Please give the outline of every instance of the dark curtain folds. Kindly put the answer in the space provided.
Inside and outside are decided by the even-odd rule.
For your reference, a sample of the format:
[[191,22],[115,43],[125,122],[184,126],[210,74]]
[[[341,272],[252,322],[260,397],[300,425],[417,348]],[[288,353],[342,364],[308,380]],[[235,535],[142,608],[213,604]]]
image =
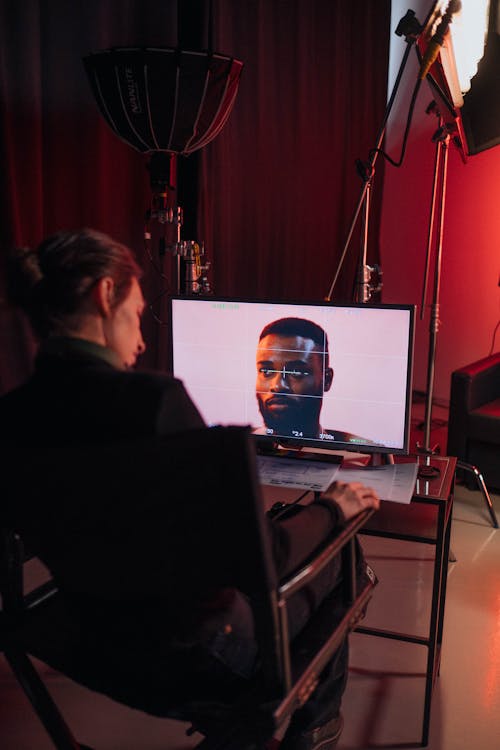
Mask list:
[[[235,3],[230,0],[216,0],[214,18],[216,48],[245,61],[238,99],[224,134],[201,153],[202,168],[200,224],[214,261],[213,281],[217,293],[284,299],[323,299],[329,291],[363,185],[354,165],[357,158],[367,161],[385,113],[389,40],[390,2],[363,0],[259,0]],[[333,293],[333,299],[352,299],[355,268],[359,252],[359,223]],[[378,262],[378,233],[383,164],[378,160],[369,228],[369,262]]]
[[[216,294],[291,299],[323,299],[333,277],[362,184],[354,166],[357,158],[365,160],[375,141],[385,108],[390,12],[390,0],[213,0],[205,6],[202,20],[193,16],[202,2],[191,2],[192,13],[178,13],[176,0],[25,0],[21,3],[0,0],[0,183],[1,205],[0,292],[3,285],[5,248],[10,245],[35,245],[51,231],[91,225],[134,247],[145,269],[144,290],[155,311],[144,323],[149,348],[143,366],[165,367],[167,350],[166,297],[173,288],[171,267],[164,268],[164,279],[151,262],[144,247],[143,220],[151,198],[146,158],[114,135],[100,116],[82,67],[82,57],[90,52],[114,46],[176,46],[179,39],[206,39],[205,45],[245,62],[235,107],[222,133],[191,160],[179,157],[178,175],[191,183],[183,189],[185,229],[197,227],[198,237],[183,234],[183,238],[205,241],[212,285]],[[34,347],[24,322],[15,311],[0,309],[0,393],[23,379],[29,370]],[[369,236],[369,262],[378,261],[378,230],[381,183],[380,164],[374,183]],[[350,298],[359,247],[356,232],[333,298]],[[210,14],[211,10],[212,39],[206,30]],[[198,179],[198,204],[192,182]],[[184,25],[179,35],[178,17]]]

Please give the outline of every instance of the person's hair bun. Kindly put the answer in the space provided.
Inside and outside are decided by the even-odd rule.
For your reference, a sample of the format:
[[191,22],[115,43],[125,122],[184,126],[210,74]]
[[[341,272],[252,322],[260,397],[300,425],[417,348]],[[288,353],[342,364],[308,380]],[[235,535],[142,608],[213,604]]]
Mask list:
[[8,251],[6,258],[6,302],[12,306],[18,306],[26,309],[30,308],[32,302],[34,290],[43,278],[38,259],[37,251],[27,247],[14,247]]

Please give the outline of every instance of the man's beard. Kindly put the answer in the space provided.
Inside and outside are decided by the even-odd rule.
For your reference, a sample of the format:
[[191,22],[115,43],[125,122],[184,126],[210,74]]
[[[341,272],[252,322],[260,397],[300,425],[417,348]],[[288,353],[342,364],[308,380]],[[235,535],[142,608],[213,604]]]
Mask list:
[[[289,406],[281,412],[274,414],[271,409],[267,409],[257,393],[258,407],[266,428],[273,431],[271,434],[294,437],[306,437],[313,438],[318,436],[319,428],[319,413],[321,406],[315,398],[303,397],[307,399],[307,406],[302,403],[298,406],[295,401],[291,401]],[[294,396],[289,398],[298,398]],[[283,397],[282,393],[279,397]]]

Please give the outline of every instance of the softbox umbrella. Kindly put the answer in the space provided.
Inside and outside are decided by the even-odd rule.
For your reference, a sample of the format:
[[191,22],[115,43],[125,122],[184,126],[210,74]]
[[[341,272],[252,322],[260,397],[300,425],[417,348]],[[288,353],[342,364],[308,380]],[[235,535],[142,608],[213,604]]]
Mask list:
[[215,53],[186,51],[169,48],[113,48],[90,54],[83,58],[84,67],[101,114],[116,135],[140,152],[164,151],[173,154],[187,155],[207,145],[223,128],[234,105],[243,63],[236,59]]
[[[100,113],[118,137],[140,152],[151,154],[148,167],[153,195],[151,209],[146,212],[145,237],[148,247],[152,236],[151,220],[156,219],[160,226],[159,253],[161,259],[169,247],[176,258],[177,290],[198,291],[208,288],[206,278],[202,275],[209,265],[201,266],[201,256],[204,252],[195,241],[180,241],[180,227],[182,223],[182,210],[176,206],[176,163],[178,155],[186,156],[206,145],[217,136],[224,126],[232,110],[237,94],[243,63],[233,58],[212,52],[187,51],[171,48],[128,47],[124,48],[113,48],[89,54],[82,59]],[[177,233],[176,242],[168,244],[166,225],[175,226]]]

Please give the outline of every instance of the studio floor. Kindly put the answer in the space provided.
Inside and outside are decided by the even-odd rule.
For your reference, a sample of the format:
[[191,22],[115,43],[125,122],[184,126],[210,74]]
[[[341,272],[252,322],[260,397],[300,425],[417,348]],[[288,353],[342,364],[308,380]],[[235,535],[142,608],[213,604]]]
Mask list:
[[[440,673],[433,692],[428,750],[496,750],[500,745],[500,531],[492,527],[482,495],[458,486],[455,495],[451,536],[451,550],[455,559],[449,566]],[[420,646],[354,633],[351,637],[350,677],[344,700],[345,728],[338,750],[362,750],[413,746],[421,735],[426,649]],[[424,631],[428,622],[428,601],[432,561],[431,550],[423,545],[363,536],[363,546],[381,581],[372,601],[368,618],[406,626],[409,612],[413,628]],[[491,495],[497,515],[500,511],[500,495]]]
[[[500,531],[493,529],[482,494],[457,484],[454,502],[451,535],[451,545],[440,674],[433,692],[428,750],[498,750],[500,743]],[[420,742],[424,691],[424,674],[427,649],[417,645],[354,632],[351,636],[350,675],[343,703],[345,726],[338,750],[359,750],[418,747]],[[50,689],[79,740],[98,750],[190,750],[201,740],[200,735],[186,736],[186,725],[174,721],[157,719],[126,708],[80,687],[49,669],[43,668]],[[367,556],[380,578],[366,620],[375,624],[382,619],[396,629],[411,628],[424,633],[428,625],[433,548],[426,545],[363,535],[361,539]],[[50,750],[52,745],[2,657],[0,657],[0,747],[4,750]],[[500,519],[500,494],[491,494],[496,512]]]

